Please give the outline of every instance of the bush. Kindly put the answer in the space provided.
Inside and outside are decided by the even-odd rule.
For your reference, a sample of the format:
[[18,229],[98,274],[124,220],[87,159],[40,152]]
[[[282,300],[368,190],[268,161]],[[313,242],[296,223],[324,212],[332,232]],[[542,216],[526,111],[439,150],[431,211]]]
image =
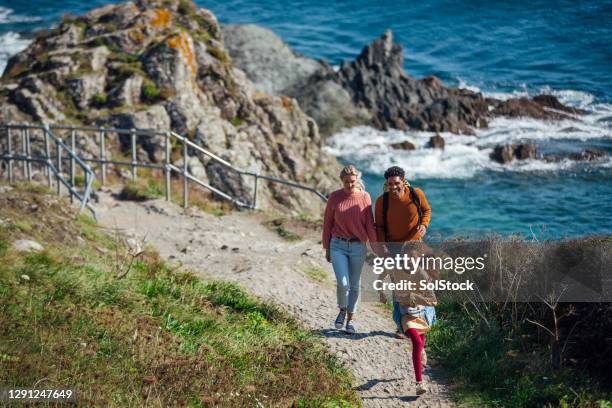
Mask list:
[[177,10],[180,14],[186,15],[190,15],[194,13],[195,11],[195,7],[194,3],[190,0],[179,0],[179,2]]
[[153,103],[157,102],[160,98],[161,92],[151,80],[146,79],[143,82],[141,89],[141,97],[143,101],[149,103]]
[[95,94],[92,98],[92,103],[97,107],[101,107],[107,104],[108,98],[107,99],[107,94],[103,92]]

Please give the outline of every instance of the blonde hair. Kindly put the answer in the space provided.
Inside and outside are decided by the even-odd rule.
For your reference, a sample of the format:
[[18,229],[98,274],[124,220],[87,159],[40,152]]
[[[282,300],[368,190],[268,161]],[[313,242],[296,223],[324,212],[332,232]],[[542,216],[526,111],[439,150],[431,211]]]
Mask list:
[[365,192],[365,187],[364,183],[362,179],[362,174],[354,165],[350,164],[348,165],[347,165],[341,170],[340,175],[340,179],[343,180],[345,176],[352,175],[357,177],[357,183],[363,192],[364,190]]

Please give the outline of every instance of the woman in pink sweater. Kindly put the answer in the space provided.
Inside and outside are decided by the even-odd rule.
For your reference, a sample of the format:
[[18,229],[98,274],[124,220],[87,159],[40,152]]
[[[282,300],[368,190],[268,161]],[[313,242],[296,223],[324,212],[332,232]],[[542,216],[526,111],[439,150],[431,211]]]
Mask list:
[[361,178],[361,173],[352,165],[348,165],[341,170],[340,177],[344,187],[330,194],[325,211],[322,242],[325,249],[327,261],[332,263],[337,282],[337,300],[340,311],[335,321],[335,327],[340,330],[344,325],[346,319],[346,332],[353,334],[355,330],[352,320],[360,290],[360,277],[366,254],[366,241],[375,242],[376,238],[370,195],[366,192]]

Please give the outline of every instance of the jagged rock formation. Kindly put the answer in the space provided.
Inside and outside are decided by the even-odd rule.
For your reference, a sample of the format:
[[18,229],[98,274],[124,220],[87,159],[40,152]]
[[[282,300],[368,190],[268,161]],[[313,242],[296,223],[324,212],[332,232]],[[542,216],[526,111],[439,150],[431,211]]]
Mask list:
[[[261,85],[256,73],[265,71],[270,78],[282,72],[286,75],[282,87],[267,90],[279,94],[285,94],[296,98],[307,113],[316,119],[325,136],[341,128],[357,124],[369,124],[380,129],[413,129],[427,131],[473,134],[475,128],[485,128],[491,118],[498,116],[526,116],[541,119],[560,119],[583,112],[564,106],[553,96],[541,95],[531,99],[523,98],[500,101],[469,90],[445,87],[439,79],[433,76],[417,80],[408,75],[404,70],[404,57],[401,45],[393,43],[393,35],[389,30],[380,38],[365,47],[355,61],[342,63],[337,72],[323,61],[317,62],[292,54],[272,32],[255,26],[232,26],[227,29],[224,35],[236,64],[254,80],[256,87]],[[285,57],[278,59],[254,58],[257,49],[265,49],[265,53],[272,53],[281,48]],[[314,73],[306,78],[304,72],[291,76],[286,73],[306,62],[310,65],[308,71]]]
[[[197,7],[189,0],[142,0],[104,6],[79,17],[65,17],[59,27],[37,37],[30,47],[11,58],[0,82],[0,121],[62,122],[133,128],[171,129],[188,137],[238,167],[308,184],[324,191],[330,191],[336,177],[337,161],[321,151],[322,143],[316,122],[304,114],[297,102],[286,96],[273,96],[257,91],[243,73],[233,65],[222,41],[219,24],[211,11]],[[298,211],[319,208],[320,200],[311,194],[263,182],[258,193],[264,206],[270,206]],[[223,190],[231,189],[245,200],[252,187],[252,179],[245,180],[203,160],[208,179]],[[138,138],[142,156],[158,163],[163,156],[162,138]],[[123,140],[120,146],[129,147],[129,141]]]
[[517,144],[496,145],[489,157],[500,164],[505,164],[515,160],[525,160],[529,159],[533,160],[537,159],[547,162],[558,162],[564,160],[568,160],[580,162],[597,162],[605,159],[607,155],[605,151],[593,149],[586,149],[578,152],[540,153],[536,144],[530,143],[521,143]]

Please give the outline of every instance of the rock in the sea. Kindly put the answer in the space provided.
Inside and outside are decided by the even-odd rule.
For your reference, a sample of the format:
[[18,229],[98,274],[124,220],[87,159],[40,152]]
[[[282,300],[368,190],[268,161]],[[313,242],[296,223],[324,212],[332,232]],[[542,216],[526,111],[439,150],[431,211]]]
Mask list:
[[523,144],[513,144],[497,145],[494,149],[490,156],[491,159],[499,163],[504,164],[516,159],[518,160],[535,159],[537,158],[537,145],[529,143],[525,143]]
[[32,240],[23,239],[15,241],[12,245],[12,249],[17,252],[40,252],[44,249],[41,244],[37,242]]
[[414,144],[408,141],[402,141],[404,142],[395,143],[391,144],[390,147],[397,150],[415,150],[415,148],[416,148]]
[[520,160],[533,159],[537,159],[537,148],[535,144],[528,143],[526,144],[520,144],[516,146],[514,152],[516,159]]
[[438,135],[437,135],[430,137],[430,138],[427,144],[427,147],[432,148],[444,149],[445,145],[445,141],[442,136]]
[[497,145],[491,155],[490,158],[495,161],[502,164],[510,162],[514,159],[514,147],[511,145]]
[[600,161],[607,157],[607,152],[595,149],[586,149],[580,152],[564,152],[544,155],[543,159],[548,162],[558,162],[564,160],[570,160],[574,161],[587,162]]
[[602,159],[607,156],[606,152],[600,150],[590,149],[586,149],[579,153],[575,153],[570,155],[570,159],[578,161],[598,161]]

